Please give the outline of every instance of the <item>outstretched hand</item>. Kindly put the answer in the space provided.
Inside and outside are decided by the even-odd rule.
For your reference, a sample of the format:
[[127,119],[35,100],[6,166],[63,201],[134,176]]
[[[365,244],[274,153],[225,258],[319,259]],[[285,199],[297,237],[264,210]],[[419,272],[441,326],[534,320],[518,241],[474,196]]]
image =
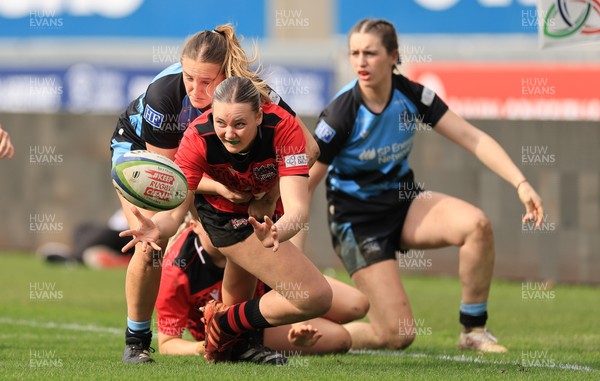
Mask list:
[[262,223],[256,220],[256,218],[252,216],[248,217],[248,222],[253,226],[256,237],[260,240],[264,247],[269,248],[273,247],[273,252],[276,252],[278,250],[279,246],[278,234],[277,227],[273,221],[268,216],[264,216],[264,222]]
[[519,185],[517,191],[521,202],[525,205],[526,213],[522,220],[523,225],[524,224],[530,221],[534,221],[537,228],[540,228],[543,221],[544,213],[542,202],[541,198],[527,181],[525,181]]
[[313,328],[311,325],[299,324],[294,324],[288,333],[288,342],[294,346],[303,347],[310,347],[314,345],[323,335],[319,332],[317,328]]
[[122,252],[126,252],[132,248],[138,243],[140,242],[144,245],[142,247],[144,251],[147,250],[147,246],[149,245],[156,250],[161,250],[161,247],[157,243],[160,236],[160,232],[158,228],[152,220],[142,215],[138,208],[132,206],[131,210],[138,220],[139,224],[137,229],[131,229],[123,231],[118,236],[123,237],[130,236],[134,238],[122,248]]
[[10,135],[0,127],[0,159],[5,158],[12,159],[14,155],[14,148],[11,142]]

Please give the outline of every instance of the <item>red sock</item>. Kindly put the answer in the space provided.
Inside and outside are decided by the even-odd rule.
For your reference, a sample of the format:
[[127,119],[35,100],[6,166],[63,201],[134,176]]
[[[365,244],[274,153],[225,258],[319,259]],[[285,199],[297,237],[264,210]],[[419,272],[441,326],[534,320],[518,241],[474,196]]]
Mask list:
[[259,306],[260,298],[258,299],[254,299],[231,306],[227,313],[220,318],[219,325],[222,330],[230,334],[240,334],[252,330],[273,327],[270,323],[268,323],[260,311]]

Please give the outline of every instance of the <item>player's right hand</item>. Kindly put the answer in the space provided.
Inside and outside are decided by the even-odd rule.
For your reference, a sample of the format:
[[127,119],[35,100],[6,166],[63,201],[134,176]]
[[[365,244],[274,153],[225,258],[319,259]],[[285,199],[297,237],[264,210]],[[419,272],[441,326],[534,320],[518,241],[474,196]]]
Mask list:
[[517,188],[518,195],[521,201],[525,205],[526,212],[522,220],[522,223],[525,224],[530,221],[534,221],[537,228],[541,228],[540,227],[543,221],[544,215],[544,211],[541,198],[529,183],[525,181]]
[[160,236],[160,232],[158,228],[152,220],[142,215],[142,213],[136,207],[132,206],[131,210],[138,220],[139,224],[137,229],[131,229],[123,231],[118,236],[123,237],[130,236],[134,238],[122,248],[122,252],[126,252],[132,248],[141,241],[143,250],[146,251],[149,245],[156,250],[161,250],[161,247],[157,243]]
[[261,242],[265,248],[273,248],[273,252],[277,252],[279,245],[278,234],[277,227],[273,221],[269,217],[265,215],[264,218],[264,222],[262,223],[256,220],[256,218],[251,216],[248,218],[248,222],[253,226],[255,233],[257,237]]

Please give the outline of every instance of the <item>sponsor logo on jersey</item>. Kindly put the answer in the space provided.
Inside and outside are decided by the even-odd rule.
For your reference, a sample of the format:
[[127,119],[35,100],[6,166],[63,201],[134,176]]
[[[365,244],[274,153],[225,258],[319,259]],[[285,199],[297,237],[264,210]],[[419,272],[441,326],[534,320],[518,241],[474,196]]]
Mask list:
[[269,97],[274,104],[279,105],[281,98],[281,96],[273,90],[270,90],[269,95]]
[[278,172],[275,164],[271,163],[253,168],[253,172],[257,180],[261,182],[267,182],[271,180],[277,176]]
[[234,229],[237,229],[244,226],[248,225],[248,220],[245,218],[241,218],[239,219],[231,219],[230,221]]
[[294,167],[303,166],[308,164],[307,155],[305,154],[294,154],[296,155],[292,155],[284,156],[284,160],[286,168]]
[[421,97],[421,103],[422,103],[427,106],[431,106],[432,103],[435,97],[435,92],[432,90],[424,86],[423,91]]
[[332,140],[336,133],[336,131],[323,120],[321,120],[318,124],[315,130],[315,135],[320,139],[326,143],[328,143]]
[[164,119],[164,115],[156,111],[149,106],[151,105],[146,105],[145,108],[144,115],[144,119],[151,125],[156,128],[160,128],[162,123]]
[[376,156],[376,152],[375,148],[370,148],[372,149],[366,149],[361,152],[359,156],[359,160],[364,161],[375,159],[377,155]]

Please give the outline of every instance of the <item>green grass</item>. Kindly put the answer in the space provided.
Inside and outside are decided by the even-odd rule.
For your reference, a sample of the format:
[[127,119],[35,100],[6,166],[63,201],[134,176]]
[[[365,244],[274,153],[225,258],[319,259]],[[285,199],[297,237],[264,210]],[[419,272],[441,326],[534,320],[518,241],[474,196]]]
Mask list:
[[[490,319],[488,325],[510,350],[509,354],[483,355],[461,352],[456,349],[460,289],[457,279],[410,276],[404,278],[421,334],[407,351],[379,351],[315,357],[292,358],[289,366],[275,367],[240,364],[207,364],[201,357],[181,357],[154,355],[157,364],[142,366],[127,366],[121,363],[125,314],[124,287],[124,271],[94,271],[87,269],[48,266],[30,255],[1,254],[0,293],[0,379],[46,380],[139,379],[290,380],[295,379],[322,380],[401,380],[484,380],[489,379],[600,380],[600,289],[591,287],[558,285],[538,299],[523,299],[521,283],[494,281],[489,305]],[[54,286],[54,293],[45,294],[50,299],[36,299],[35,289],[32,299],[31,288],[38,286]],[[338,274],[345,281],[349,278]]]

